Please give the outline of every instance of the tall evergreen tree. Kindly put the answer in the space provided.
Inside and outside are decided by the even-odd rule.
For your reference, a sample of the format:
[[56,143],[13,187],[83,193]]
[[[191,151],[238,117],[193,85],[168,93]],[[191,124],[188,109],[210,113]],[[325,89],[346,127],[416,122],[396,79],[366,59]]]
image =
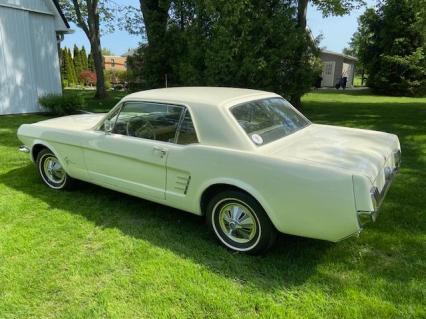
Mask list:
[[88,58],[88,68],[89,70],[94,72],[95,71],[95,67],[93,57],[91,53],[89,53]]
[[78,84],[80,81],[79,77],[82,71],[83,70],[81,57],[79,47],[78,49],[77,45],[74,45],[73,52],[73,62],[76,76],[77,82]]
[[71,53],[70,49],[67,49],[66,58],[66,71],[68,83],[69,86],[73,86],[77,84],[77,78]]
[[63,86],[67,83],[65,83],[66,77],[66,67],[65,69],[66,50],[65,48],[61,48],[60,51],[60,68],[61,78],[61,82]]
[[82,60],[82,66],[83,70],[88,70],[88,60],[87,53],[84,46],[82,46],[82,48],[80,52],[81,62]]

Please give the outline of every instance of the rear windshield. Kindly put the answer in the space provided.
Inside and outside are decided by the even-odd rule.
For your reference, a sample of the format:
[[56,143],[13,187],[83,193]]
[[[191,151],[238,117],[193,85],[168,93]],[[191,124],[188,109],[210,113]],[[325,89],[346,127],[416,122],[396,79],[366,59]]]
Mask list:
[[295,109],[292,105],[282,98],[268,98],[249,102],[238,105],[231,108],[231,112],[241,126],[256,145],[264,145],[293,133],[309,125],[311,122]]

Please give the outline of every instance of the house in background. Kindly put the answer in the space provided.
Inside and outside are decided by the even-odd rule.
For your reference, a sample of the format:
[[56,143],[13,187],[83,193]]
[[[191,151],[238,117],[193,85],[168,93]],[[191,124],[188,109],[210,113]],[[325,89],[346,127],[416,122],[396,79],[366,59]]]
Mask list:
[[56,0],[0,0],[0,114],[29,113],[43,111],[37,101],[39,97],[50,93],[61,94],[62,90],[59,64],[58,45],[63,38],[64,34],[72,32]]
[[321,50],[320,57],[323,63],[323,67],[321,87],[334,87],[340,81],[341,77],[347,77],[347,87],[353,87],[354,76],[355,72],[355,63],[357,62],[357,58],[347,55],[326,50]]
[[122,56],[110,56],[104,55],[103,57],[104,61],[103,65],[105,70],[121,71],[125,71],[127,70],[127,66],[126,62],[127,58]]

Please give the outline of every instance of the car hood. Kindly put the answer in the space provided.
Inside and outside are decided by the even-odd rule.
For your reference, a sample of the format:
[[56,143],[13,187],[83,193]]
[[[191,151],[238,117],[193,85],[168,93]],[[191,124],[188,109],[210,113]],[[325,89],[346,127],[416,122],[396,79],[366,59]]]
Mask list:
[[51,119],[42,121],[32,124],[32,125],[36,126],[52,128],[57,128],[71,130],[81,130],[90,129],[94,127],[105,115],[105,113],[98,113],[94,114],[86,114],[66,116]]
[[396,135],[375,131],[324,125],[312,124],[311,125],[293,134],[268,145],[265,151],[271,156],[281,158],[287,158],[298,159],[325,166],[340,168],[353,173],[366,175],[373,182],[385,165],[387,161],[399,147],[399,142]]

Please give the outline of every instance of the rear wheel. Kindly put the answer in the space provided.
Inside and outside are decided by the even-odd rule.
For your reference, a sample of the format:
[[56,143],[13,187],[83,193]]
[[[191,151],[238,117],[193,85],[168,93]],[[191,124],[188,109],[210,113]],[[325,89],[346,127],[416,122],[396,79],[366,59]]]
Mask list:
[[56,156],[53,152],[48,149],[44,149],[38,153],[36,162],[39,173],[43,181],[50,187],[54,189],[62,189],[69,188],[72,183],[72,178],[67,174]]
[[276,231],[265,211],[257,201],[249,195],[241,191],[233,190],[228,190],[220,193],[214,196],[209,202],[207,206],[207,222],[214,233],[221,243],[232,250],[254,254],[262,252],[268,249],[274,243],[276,236]]

